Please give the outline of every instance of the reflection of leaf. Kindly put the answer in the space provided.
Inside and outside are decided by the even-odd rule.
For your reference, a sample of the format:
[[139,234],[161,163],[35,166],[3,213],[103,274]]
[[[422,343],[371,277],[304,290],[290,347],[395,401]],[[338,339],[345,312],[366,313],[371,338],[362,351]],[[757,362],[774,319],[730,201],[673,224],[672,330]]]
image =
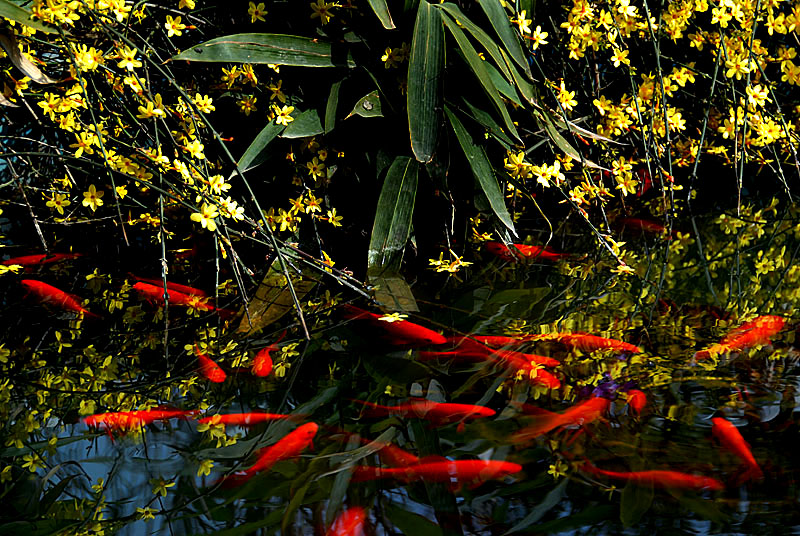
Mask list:
[[418,180],[418,163],[412,159],[407,157],[396,157],[386,175],[379,199],[368,252],[368,272],[379,273],[386,271],[395,272],[399,271],[403,253],[410,231]]
[[[335,515],[342,505],[352,473],[352,467],[349,465],[337,474],[329,495],[329,501],[326,509],[325,522],[325,526],[329,527],[333,521]],[[345,451],[351,453],[358,449],[360,443],[360,439],[358,435],[352,435],[346,446]]]
[[386,517],[399,529],[402,534],[416,536],[442,536],[442,531],[440,527],[426,518],[418,514],[409,511],[394,503],[389,503],[385,508]]
[[0,45],[6,53],[12,64],[18,68],[21,72],[27,76],[34,82],[40,84],[47,84],[56,82],[56,80],[52,79],[47,76],[32,62],[20,51],[17,40],[15,36],[4,32],[0,32]]
[[650,509],[654,496],[654,492],[652,482],[648,483],[641,482],[637,483],[629,482],[621,492],[620,515],[620,519],[625,527],[630,527],[636,524],[646,512]]
[[[303,112],[299,112],[299,115],[294,116],[294,120],[292,120],[280,136],[284,138],[292,138],[309,137],[323,133],[323,129],[319,115],[316,110],[311,109]],[[296,109],[294,113],[298,113]]]
[[724,524],[729,520],[729,516],[722,512],[714,501],[708,500],[698,497],[683,494],[676,490],[667,490],[675,497],[676,497],[683,506],[706,519],[718,524]]
[[503,290],[494,294],[482,307],[486,310],[487,306],[489,311],[493,311],[498,308],[502,309],[505,314],[522,315],[530,311],[549,294],[551,289],[548,287],[535,287],[537,288],[519,289],[511,289]]
[[73,474],[64,478],[59,482],[44,493],[38,505],[39,511],[42,515],[47,514],[48,509],[53,505],[58,498],[64,491],[71,480],[79,476],[83,476],[84,475]]
[[431,370],[423,364],[408,359],[396,358],[382,356],[378,359],[365,359],[363,362],[369,374],[373,376],[376,380],[387,379],[393,384],[405,384],[415,380],[428,377],[432,375]]
[[412,151],[418,161],[426,163],[431,161],[438,137],[441,78],[444,60],[444,38],[440,12],[426,0],[420,0],[414,30],[409,62],[407,89],[407,110]]
[[[276,258],[252,298],[248,304],[249,320],[243,306],[239,313],[242,317],[236,333],[245,334],[253,334],[279,319],[284,315],[294,309],[294,302],[285,278],[279,270],[278,260]],[[293,277],[292,281],[298,300],[302,299],[317,283],[312,270],[306,269],[301,277]]]
[[361,98],[355,105],[352,111],[348,115],[346,119],[356,115],[363,117],[383,117],[380,99],[378,89]]
[[318,39],[280,34],[254,33],[244,33],[219,37],[192,47],[173,57],[172,60],[189,60],[197,62],[230,62],[268,64],[313,67],[333,67],[339,65],[355,66],[354,60],[343,52],[339,55],[330,44]]
[[368,274],[369,283],[375,286],[375,299],[378,303],[387,308],[394,311],[415,312],[419,311],[416,301],[410,287],[403,277],[399,274],[394,273],[390,274],[372,275]]
[[567,485],[570,480],[563,478],[561,483],[549,492],[541,503],[532,510],[529,514],[510,529],[505,534],[515,533],[525,529],[537,522],[550,510],[560,503],[565,494]]
[[370,6],[378,17],[381,23],[385,29],[396,29],[389,11],[386,0],[368,0],[370,5]]

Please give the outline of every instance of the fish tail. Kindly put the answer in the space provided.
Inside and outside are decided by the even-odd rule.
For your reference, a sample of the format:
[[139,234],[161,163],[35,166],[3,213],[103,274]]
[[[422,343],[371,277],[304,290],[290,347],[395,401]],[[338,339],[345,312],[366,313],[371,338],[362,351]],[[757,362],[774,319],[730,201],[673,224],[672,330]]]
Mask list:
[[381,468],[369,466],[358,466],[353,468],[353,472],[350,481],[353,482],[361,482],[374,480],[384,478],[387,476],[387,470],[382,470]]
[[557,427],[561,424],[560,418],[561,414],[554,414],[552,415],[545,415],[537,418],[537,422],[521,429],[512,435],[512,442],[519,443],[525,442],[547,433]]

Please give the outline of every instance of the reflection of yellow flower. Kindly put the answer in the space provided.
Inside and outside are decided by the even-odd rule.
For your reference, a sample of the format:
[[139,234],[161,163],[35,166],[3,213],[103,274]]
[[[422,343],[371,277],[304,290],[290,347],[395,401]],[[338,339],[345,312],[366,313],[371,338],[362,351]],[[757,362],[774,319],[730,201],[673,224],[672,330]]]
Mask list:
[[164,498],[167,494],[167,488],[175,486],[176,482],[167,482],[162,478],[157,479],[151,479],[150,482],[153,487],[152,491],[155,496],[159,494]]
[[409,316],[399,313],[395,312],[381,317],[378,320],[386,322],[391,323],[402,321]]
[[83,193],[84,198],[82,202],[82,206],[88,207],[94,212],[99,207],[103,205],[102,196],[103,198],[104,192],[102,191],[97,191],[95,185],[92,184],[87,191]]
[[207,459],[201,462],[197,472],[197,476],[209,475],[214,465],[213,460]]
[[151,519],[155,519],[154,514],[155,510],[148,507],[141,508],[137,507],[136,510],[137,514],[139,514],[139,519],[147,521]]

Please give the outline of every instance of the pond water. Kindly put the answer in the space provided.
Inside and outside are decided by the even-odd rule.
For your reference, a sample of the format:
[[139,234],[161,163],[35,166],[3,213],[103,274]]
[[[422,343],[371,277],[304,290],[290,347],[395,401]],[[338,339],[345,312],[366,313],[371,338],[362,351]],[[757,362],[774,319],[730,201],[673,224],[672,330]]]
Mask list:
[[[623,227],[627,272],[595,251],[592,237],[555,236],[545,252],[570,253],[562,257],[523,247],[517,257],[486,243],[469,245],[471,265],[452,273],[421,273],[411,286],[420,311],[392,315],[331,280],[307,275],[293,278],[310,338],[306,339],[279,273],[258,274],[249,289],[249,325],[233,284],[223,276],[207,301],[173,286],[167,311],[159,303],[164,290],[123,270],[98,271],[90,254],[24,262],[16,273],[3,274],[4,295],[1,397],[4,412],[0,534],[431,534],[743,534],[800,532],[798,500],[797,413],[800,372],[793,320],[799,278],[797,213],[769,205],[705,220],[696,232]],[[190,261],[175,261],[170,282],[199,285]],[[79,294],[88,313],[82,320],[63,297],[31,280]],[[547,235],[527,239],[528,244],[543,244]]]

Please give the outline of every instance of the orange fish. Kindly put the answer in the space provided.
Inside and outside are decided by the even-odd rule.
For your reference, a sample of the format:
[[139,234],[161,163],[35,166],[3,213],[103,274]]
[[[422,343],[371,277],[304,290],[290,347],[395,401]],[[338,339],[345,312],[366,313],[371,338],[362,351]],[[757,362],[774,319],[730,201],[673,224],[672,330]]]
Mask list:
[[630,217],[623,217],[616,220],[616,223],[620,224],[626,228],[633,232],[644,232],[656,234],[666,234],[668,230],[665,226],[655,221]]
[[697,491],[708,489],[715,491],[724,490],[724,485],[719,481],[711,477],[701,476],[674,471],[657,470],[634,472],[618,472],[601,470],[586,462],[582,467],[583,471],[596,475],[638,484],[669,489],[687,489]]
[[44,303],[51,303],[63,309],[79,313],[82,313],[88,317],[95,318],[100,318],[100,316],[90,312],[82,307],[75,296],[67,293],[53,286],[38,280],[24,279],[20,283],[27,289],[40,297]]
[[345,318],[353,319],[368,324],[373,328],[377,328],[390,344],[409,346],[439,345],[447,343],[447,339],[439,333],[414,323],[404,320],[389,322],[380,320],[381,316],[348,304],[342,307]]
[[[206,297],[207,293],[205,291],[189,286],[175,283],[167,281],[166,285],[168,290],[173,291],[192,296]],[[139,277],[133,274],[128,274],[134,279],[160,288],[163,297],[163,289],[164,283],[162,280]],[[172,301],[172,296],[169,297]]]
[[627,402],[632,411],[636,414],[639,415],[647,403],[647,398],[645,393],[639,390],[635,389],[631,389],[627,391]]
[[27,267],[50,264],[65,260],[69,260],[77,258],[83,255],[76,253],[55,253],[53,254],[43,254],[23,256],[17,257],[2,261],[0,264],[7,265],[19,265]]
[[201,352],[197,345],[195,345],[194,349],[200,363],[200,372],[210,381],[214,383],[221,383],[225,381],[227,375],[222,368],[205,354]]
[[488,251],[506,261],[515,262],[520,258],[537,259],[556,261],[562,258],[570,257],[570,254],[564,253],[558,253],[548,246],[543,247],[530,245],[518,244],[512,244],[516,251],[513,251],[507,246],[499,242],[491,241],[486,243],[486,247]]
[[257,474],[268,470],[279,461],[295,457],[310,444],[318,431],[317,423],[310,422],[300,426],[273,445],[260,449],[257,461],[247,470],[225,477],[221,480],[226,486],[241,485]]
[[150,410],[105,413],[90,415],[85,417],[81,420],[89,426],[97,428],[105,428],[111,437],[111,431],[125,431],[151,424],[157,420],[166,420],[174,418],[180,418],[184,419],[191,415],[195,414],[200,410],[163,410],[156,409]]
[[425,462],[405,467],[385,468],[362,466],[355,467],[351,479],[352,483],[380,479],[393,479],[401,482],[408,483],[418,480],[433,482],[442,482],[451,484],[454,479],[457,483],[453,488],[458,488],[465,484],[475,487],[490,479],[499,479],[522,471],[522,466],[515,463],[502,461],[468,460]]
[[369,408],[364,414],[370,417],[381,417],[394,414],[406,417],[416,417],[430,421],[432,425],[440,426],[460,421],[459,430],[463,429],[463,420],[494,416],[496,412],[489,408],[475,405],[448,403],[439,403],[424,399],[412,399],[409,403],[393,406],[386,406],[358,400],[353,401]]
[[723,418],[715,417],[712,420],[712,435],[726,448],[743,461],[747,468],[746,472],[740,476],[740,481],[752,479],[763,479],[763,473],[755,459],[748,445],[737,428],[729,421]]
[[520,430],[512,435],[512,441],[517,442],[523,442],[549,432],[561,426],[578,425],[584,425],[599,419],[609,407],[609,400],[602,397],[593,397],[568,409],[562,413],[545,412],[535,417],[535,423]]
[[530,336],[531,340],[554,340],[564,345],[579,349],[585,352],[589,352],[597,350],[611,350],[634,353],[640,353],[642,350],[638,347],[629,343],[615,339],[605,338],[584,333],[551,333],[547,334]]
[[[189,307],[205,311],[214,311],[215,307],[207,303],[199,296],[186,294],[176,290],[171,290],[168,286],[169,302],[172,305],[177,305]],[[163,306],[164,302],[164,290],[163,286],[159,286],[139,281],[132,286],[134,290],[151,301]]]
[[287,419],[291,417],[290,415],[265,413],[259,412],[250,412],[245,413],[219,414],[203,418],[198,420],[199,423],[220,424],[242,426],[251,426],[256,424],[278,420]]
[[262,377],[268,376],[272,370],[273,366],[273,361],[270,352],[278,350],[277,343],[281,341],[287,333],[284,331],[275,343],[264,348],[259,351],[254,358],[252,371],[255,376]]
[[326,533],[326,536],[364,536],[364,525],[367,515],[364,509],[360,507],[351,507],[340,514]]
[[695,359],[705,359],[713,355],[717,355],[729,352],[738,352],[757,345],[769,343],[772,336],[781,331],[785,324],[785,319],[779,316],[763,315],[733,330],[718,343],[704,350],[699,351],[694,355]]

